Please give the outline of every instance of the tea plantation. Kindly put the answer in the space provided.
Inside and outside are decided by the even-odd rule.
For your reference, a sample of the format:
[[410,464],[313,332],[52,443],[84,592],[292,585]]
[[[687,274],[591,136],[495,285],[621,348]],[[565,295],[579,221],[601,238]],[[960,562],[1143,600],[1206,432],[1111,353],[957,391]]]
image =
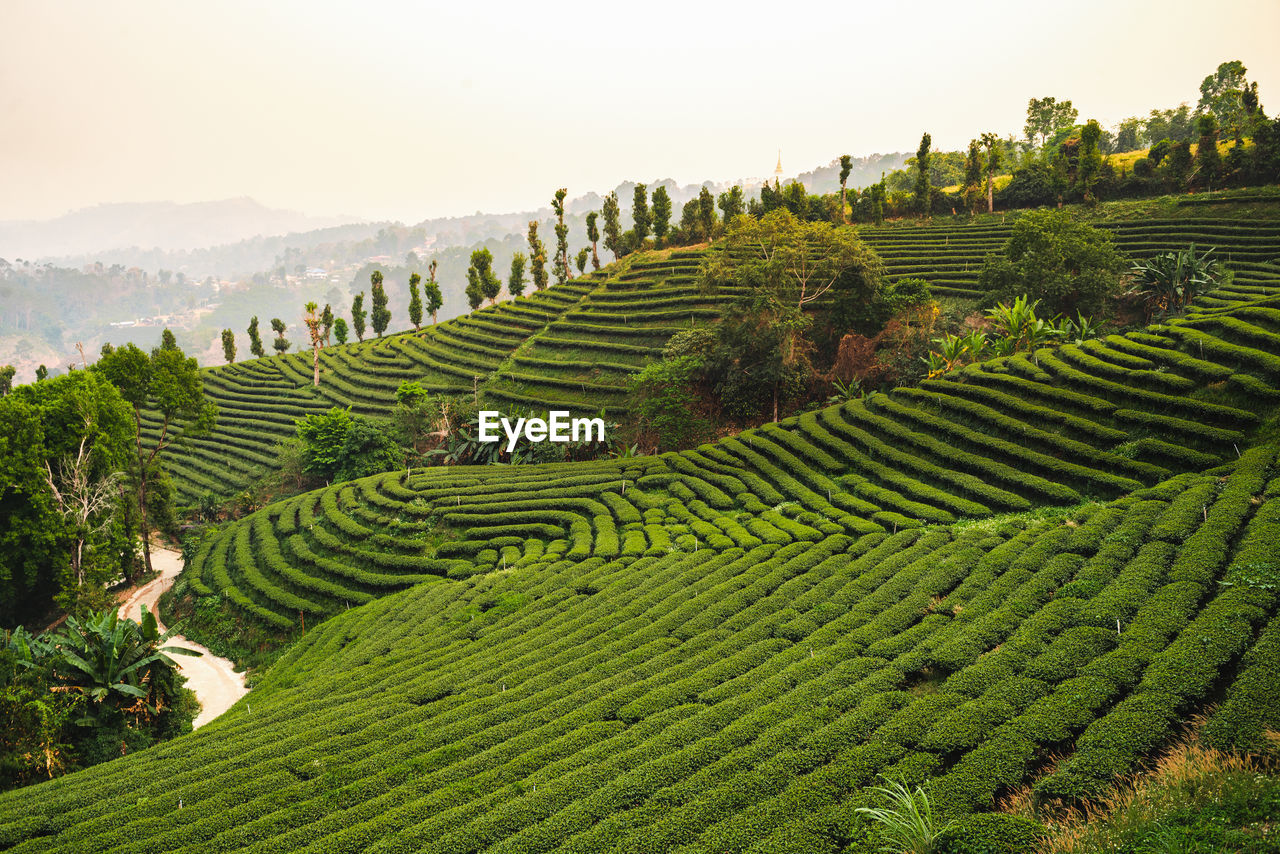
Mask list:
[[[227,600],[247,621],[288,631],[308,616],[308,631],[237,707],[193,735],[0,798],[0,846],[12,851],[824,852],[877,850],[876,830],[856,811],[880,773],[926,785],[941,813],[958,818],[990,808],[1009,789],[1032,782],[1039,802],[1070,802],[1102,792],[1213,702],[1204,736],[1213,744],[1259,749],[1280,720],[1276,652],[1280,639],[1280,454],[1275,421],[1280,398],[1280,299],[1271,265],[1258,270],[1199,300],[1187,317],[1132,334],[980,363],[914,388],[823,409],[682,453],[587,464],[426,469],[380,475],[298,496],[230,524],[205,542],[178,584]],[[414,365],[431,365],[444,386],[470,361],[444,361],[438,338],[469,342],[491,370],[485,392],[570,401],[575,389],[522,378],[572,376],[586,344],[626,338],[640,352],[713,305],[693,299],[678,257],[670,273],[640,267],[672,307],[647,299],[636,318],[619,280],[589,280],[415,336],[401,336],[351,351],[388,367],[358,399],[373,408]],[[281,359],[207,373],[262,381],[260,397],[288,407],[299,366]],[[546,311],[542,323],[515,310]]]
[[[474,396],[490,407],[568,408],[579,414],[619,413],[624,408],[626,376],[660,354],[661,348],[675,331],[715,321],[735,294],[728,288],[711,295],[699,293],[694,280],[704,252],[695,249],[629,257],[596,273],[423,330],[323,349],[321,387],[313,390],[310,351],[203,370],[206,395],[219,407],[218,425],[211,435],[189,439],[167,462],[182,504],[194,504],[206,492],[225,500],[245,488],[261,470],[275,465],[275,443],[293,434],[295,419],[337,405],[361,414],[386,415],[401,381],[416,381],[430,391]],[[1134,258],[1188,245],[1211,246],[1235,273],[1232,284],[1201,302],[1205,306],[1228,306],[1238,299],[1280,293],[1280,224],[1264,220],[1200,219],[1145,219],[1101,223],[1112,231],[1121,250]],[[939,296],[973,298],[983,258],[1002,247],[1012,226],[983,221],[973,225],[958,221],[950,224],[862,227],[859,234],[883,257],[889,277],[923,276]],[[151,436],[159,435],[159,417],[151,422]]]

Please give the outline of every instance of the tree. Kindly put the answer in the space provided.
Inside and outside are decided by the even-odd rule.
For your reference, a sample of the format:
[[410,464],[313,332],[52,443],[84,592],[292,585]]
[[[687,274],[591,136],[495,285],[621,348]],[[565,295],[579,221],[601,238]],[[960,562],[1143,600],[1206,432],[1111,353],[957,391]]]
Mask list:
[[265,353],[259,331],[259,322],[257,316],[253,316],[248,327],[248,333],[250,340],[250,350],[252,355],[259,358],[263,357]]
[[221,335],[221,339],[225,361],[229,364],[234,363],[236,355],[236,348],[234,332],[230,329],[223,329]]
[[285,323],[280,318],[273,318],[271,321],[271,326],[277,337],[273,340],[273,347],[276,351],[277,355],[282,355],[290,349],[292,343],[284,337],[287,328]]
[[525,286],[525,277],[524,273],[527,260],[526,256],[520,252],[515,252],[512,258],[507,286],[508,293],[517,298],[523,294]]
[[553,196],[553,209],[557,218],[555,229],[557,244],[557,251],[555,272],[557,283],[563,285],[571,278],[568,256],[568,228],[564,221],[564,200],[567,194],[567,188],[559,188]]
[[1170,181],[1176,188],[1181,188],[1186,186],[1190,178],[1193,164],[1193,156],[1189,144],[1184,141],[1175,141],[1168,147],[1167,162],[1166,170]]
[[1101,136],[1101,129],[1097,120],[1089,120],[1081,130],[1080,144],[1078,149],[1077,186],[1081,189],[1085,202],[1094,202],[1093,188],[1099,177],[1103,162],[1099,147],[1099,140]]
[[620,221],[620,209],[616,192],[611,192],[605,199],[603,205],[604,229],[604,247],[613,253],[616,262],[624,251]]
[[698,217],[707,239],[711,239],[716,221],[715,206],[715,200],[708,187],[704,186],[700,190],[698,197]]
[[1239,59],[1220,64],[1214,73],[1205,77],[1200,86],[1201,96],[1196,108],[1196,114],[1212,116],[1218,128],[1238,136],[1247,123],[1249,117],[1244,106],[1244,94],[1248,86],[1245,75],[1247,70]]
[[424,288],[424,294],[426,301],[425,310],[431,315],[433,324],[437,323],[437,313],[443,305],[443,297],[440,287],[436,280],[437,262],[434,258],[428,266],[429,278]]
[[994,207],[993,186],[995,173],[1000,164],[1001,156],[1000,139],[995,133],[985,132],[981,136],[981,142],[986,151],[985,158],[986,188],[988,213],[993,213]]
[[371,275],[371,325],[377,337],[381,338],[383,333],[387,328],[391,317],[391,313],[388,307],[388,300],[383,283],[383,276],[381,272],[375,270]]
[[813,322],[808,312],[810,305],[835,290],[840,297],[871,300],[879,288],[883,267],[875,253],[865,246],[852,230],[839,228],[828,222],[804,222],[785,209],[776,209],[759,218],[739,217],[727,226],[724,251],[703,263],[699,276],[703,290],[713,290],[727,283],[746,289],[747,294],[740,306],[747,326],[759,332],[766,329],[778,335],[778,370],[774,372],[773,402],[776,421],[782,378],[802,364],[808,344],[804,334]]
[[496,304],[497,298],[501,291],[502,284],[499,278],[492,272],[492,253],[485,247],[472,252],[470,259],[470,265],[467,272],[469,293],[473,285],[482,297],[488,299],[491,305]]
[[917,173],[914,186],[914,206],[919,214],[926,216],[931,212],[930,193],[930,180],[929,169],[931,138],[927,132],[922,135],[916,158]]
[[575,258],[575,263],[580,275],[585,274],[586,265],[590,257],[590,251],[585,247],[580,249]]
[[722,221],[727,225],[737,216],[743,214],[745,210],[742,186],[735,185],[720,194],[717,200],[717,205],[722,213]]
[[528,231],[528,241],[530,252],[529,256],[531,268],[532,283],[537,291],[542,291],[547,285],[548,280],[545,266],[547,261],[545,245],[538,235],[538,221],[530,221]]
[[391,437],[391,431],[385,422],[352,415],[346,410],[334,407],[325,413],[314,413],[296,421],[296,432],[301,445],[304,471],[331,483],[342,482],[395,469],[401,467],[403,456],[401,450]]
[[480,288],[478,279],[473,280],[470,274],[472,270],[469,270],[468,283],[465,292],[469,305],[472,311],[478,309],[483,302],[484,296]]
[[988,292],[987,301],[1011,302],[1023,295],[1042,302],[1049,313],[1074,316],[1078,313],[1089,315],[1099,313],[1106,301],[1117,293],[1124,265],[1109,233],[1075,221],[1067,212],[1056,210],[1031,211],[1016,221],[1002,255],[989,257],[979,276],[980,286]]
[[1222,168],[1222,161],[1218,146],[1218,123],[1213,114],[1204,114],[1198,120],[1199,137],[1196,155],[1196,184],[1210,188],[1220,179]]
[[852,169],[852,160],[850,155],[846,154],[840,156],[840,169],[839,178],[841,190],[840,199],[841,223],[847,223],[847,214],[845,209],[846,197],[846,189],[847,181]]
[[35,374],[36,381],[39,382],[46,380],[49,376],[49,372],[47,366],[41,363],[37,368]]
[[0,625],[8,626],[43,615],[52,603],[65,613],[110,603],[105,586],[130,568],[132,531],[127,514],[121,512],[129,494],[123,487],[123,471],[129,465],[133,430],[129,409],[117,390],[96,371],[77,371],[41,383],[21,386],[0,400]]
[[659,242],[665,240],[669,230],[672,211],[672,201],[665,186],[659,186],[652,192],[652,219],[653,233]]
[[333,332],[334,337],[339,345],[344,345],[347,341],[349,332],[347,323],[344,318],[339,317],[334,320]]
[[12,391],[13,385],[13,380],[17,370],[11,365],[6,365],[0,369],[0,397],[6,396]]
[[419,289],[421,278],[420,274],[415,272],[410,275],[409,283],[410,299],[408,307],[409,318],[414,327],[415,331],[419,331],[422,319],[423,305]]
[[633,200],[633,230],[635,237],[634,245],[638,249],[642,247],[646,238],[649,234],[651,229],[651,217],[648,206],[647,197],[647,188],[645,184],[637,184],[634,189]]
[[313,301],[305,304],[304,324],[307,328],[313,352],[313,386],[318,388],[320,376],[320,351],[324,345],[324,335],[321,318],[318,314],[318,305]]
[[326,303],[321,314],[321,325],[323,341],[323,346],[328,346],[330,342],[330,334],[335,322],[335,318],[330,304]]
[[358,342],[362,342],[366,329],[366,323],[367,311],[363,308],[364,296],[363,291],[356,295],[353,299],[351,310],[352,320],[352,326],[356,334]]
[[1130,117],[1123,120],[1117,125],[1116,134],[1116,151],[1125,152],[1141,149],[1145,134],[1143,122],[1139,117]]
[[162,330],[161,342],[159,346],[161,350],[177,350],[178,348],[174,333],[166,327]]
[[600,237],[599,229],[597,224],[599,213],[595,211],[591,211],[586,216],[586,222],[588,238],[591,245],[591,261],[593,266],[593,270],[600,270],[600,264],[597,245]]
[[1052,96],[1039,99],[1031,98],[1028,103],[1027,116],[1024,131],[1028,142],[1034,142],[1035,137],[1039,136],[1041,148],[1047,143],[1048,138],[1061,129],[1073,126],[1078,115],[1070,100],[1059,102]]
[[974,138],[969,144],[965,162],[965,173],[963,187],[963,197],[970,214],[975,213],[981,193],[982,167],[982,161],[978,141]]
[[[178,435],[188,438],[207,433],[216,421],[216,407],[205,400],[197,361],[178,350],[154,350],[149,356],[132,344],[127,344],[100,358],[95,367],[120,393],[125,402],[134,409],[134,441],[138,465],[134,472],[138,485],[138,502],[145,565],[148,573],[152,572],[149,547],[148,508],[148,488],[154,476],[153,466]],[[155,434],[154,419],[159,415],[160,425],[157,438],[147,440],[150,448],[144,446],[143,407],[148,409],[148,433]]]

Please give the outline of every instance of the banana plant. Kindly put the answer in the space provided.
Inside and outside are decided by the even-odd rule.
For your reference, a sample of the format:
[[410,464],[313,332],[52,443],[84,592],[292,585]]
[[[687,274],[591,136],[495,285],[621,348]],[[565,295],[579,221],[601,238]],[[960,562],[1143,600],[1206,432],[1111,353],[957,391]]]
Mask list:
[[1175,313],[1185,307],[1199,293],[1216,285],[1223,275],[1222,265],[1215,259],[1211,248],[1198,255],[1194,243],[1182,249],[1160,253],[1148,259],[1135,261],[1130,269],[1136,282],[1131,294],[1143,299],[1148,315]]
[[[141,622],[120,618],[114,610],[92,613],[83,619],[68,617],[64,629],[53,635],[52,640],[61,658],[60,676],[81,689],[97,705],[132,705],[136,700],[149,700],[148,677],[157,665],[177,666],[170,654],[200,656],[198,651],[164,645],[173,634],[173,629],[160,633],[157,618],[143,605]],[[92,723],[94,719],[88,718],[81,723]]]

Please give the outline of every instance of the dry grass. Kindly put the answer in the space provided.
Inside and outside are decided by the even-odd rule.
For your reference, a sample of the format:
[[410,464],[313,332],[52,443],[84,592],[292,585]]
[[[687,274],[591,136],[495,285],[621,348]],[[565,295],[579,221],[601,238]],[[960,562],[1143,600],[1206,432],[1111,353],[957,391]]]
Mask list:
[[[1276,786],[1275,776],[1280,769],[1266,758],[1225,752],[1205,746],[1197,737],[1205,719],[1193,719],[1184,738],[1165,751],[1149,771],[1133,776],[1116,787],[1107,798],[1051,816],[1037,815],[1029,786],[1008,796],[1000,807],[1002,811],[1043,822],[1051,834],[1037,854],[1083,854],[1087,852],[1141,850],[1146,851],[1181,851],[1182,823],[1167,821],[1171,815],[1218,806],[1229,800],[1250,800],[1250,787]],[[1280,815],[1265,815],[1262,821],[1252,822],[1238,829],[1250,838],[1256,838],[1260,845],[1280,846]],[[1280,733],[1268,732],[1267,736],[1280,746]]]

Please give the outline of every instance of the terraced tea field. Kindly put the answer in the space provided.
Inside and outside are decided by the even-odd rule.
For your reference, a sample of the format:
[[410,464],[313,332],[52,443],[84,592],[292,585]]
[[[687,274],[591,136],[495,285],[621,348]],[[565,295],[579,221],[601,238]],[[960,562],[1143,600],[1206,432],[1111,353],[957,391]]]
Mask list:
[[[982,524],[921,526],[892,532],[802,532],[782,524],[724,533],[729,543],[688,548],[699,527],[667,531],[671,544],[590,556],[552,548],[482,576],[417,585],[338,615],[302,639],[239,706],[192,735],[0,799],[0,844],[15,852],[152,851],[541,852],[545,851],[820,852],[875,850],[875,837],[855,811],[879,773],[927,784],[939,809],[953,817],[990,807],[995,796],[1045,770],[1035,789],[1045,801],[1102,791],[1220,689],[1226,698],[1205,728],[1213,743],[1257,745],[1280,713],[1273,655],[1280,638],[1274,559],[1280,536],[1280,476],[1275,445],[1259,445],[1210,474],[1185,474],[1116,500],[1038,519],[1005,518]],[[672,496],[652,509],[677,518],[684,501]],[[620,522],[628,533],[674,523]],[[601,492],[600,510],[630,516]]]
[[[302,636],[243,702],[195,734],[0,798],[0,847],[13,851],[828,852],[876,850],[876,830],[855,812],[880,774],[925,784],[943,815],[965,817],[1029,782],[1046,805],[1099,794],[1215,700],[1204,735],[1212,744],[1259,749],[1280,720],[1276,651],[1280,646],[1280,443],[1280,299],[1264,284],[1238,284],[1202,299],[1185,318],[1139,332],[970,366],[943,379],[802,415],[683,453],[585,464],[427,469],[378,475],[278,502],[207,537],[177,584],[232,609],[244,623]],[[562,315],[616,315],[625,287],[585,289]],[[430,336],[365,346],[389,364]],[[557,319],[527,338],[592,340]],[[629,318],[575,325],[629,330],[644,327]],[[274,399],[294,405],[281,382]]]
[[[891,279],[909,276],[927,279],[937,295],[970,298],[979,297],[978,275],[988,254],[999,253],[1012,231],[1012,224],[1002,225],[980,220],[972,224],[961,219],[934,224],[909,221],[881,227],[861,227],[858,233],[883,258]],[[1280,223],[1201,217],[1197,219],[1156,219],[1090,223],[1112,233],[1118,250],[1130,258],[1139,259],[1194,244],[1201,248],[1217,247],[1216,256],[1236,272],[1237,283],[1250,287],[1280,288]]]
[[[167,462],[182,503],[194,504],[205,492],[224,499],[245,488],[258,472],[274,463],[274,444],[291,435],[296,418],[337,405],[365,414],[384,415],[394,403],[394,392],[403,380],[416,380],[429,390],[458,395],[475,394],[492,407],[567,408],[579,414],[619,413],[624,405],[627,374],[658,356],[669,336],[690,326],[715,322],[734,293],[728,288],[710,296],[699,293],[693,281],[703,253],[694,249],[635,257],[569,283],[412,333],[327,348],[322,355],[323,374],[319,391],[312,391],[310,351],[203,370],[206,392],[220,409],[219,425],[210,436],[188,440]],[[1236,273],[1233,281],[1203,304],[1227,306],[1239,299],[1280,293],[1280,226],[1216,219],[1110,223],[1122,250],[1136,257],[1189,244],[1213,245]],[[1009,227],[965,224],[962,220],[942,226],[899,225],[861,229],[862,237],[882,255],[891,278],[908,275],[926,277],[941,296],[972,297],[981,260],[1008,238]],[[151,436],[158,434],[159,420],[151,421]]]

